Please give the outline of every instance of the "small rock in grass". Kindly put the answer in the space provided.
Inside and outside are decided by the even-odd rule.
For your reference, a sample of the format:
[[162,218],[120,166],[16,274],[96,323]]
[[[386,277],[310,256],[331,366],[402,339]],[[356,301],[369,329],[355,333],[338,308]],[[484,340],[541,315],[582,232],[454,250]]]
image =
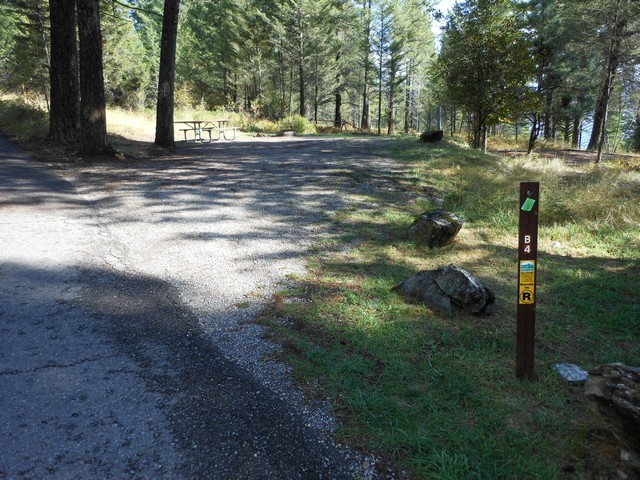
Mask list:
[[426,212],[417,217],[409,229],[409,235],[410,239],[419,243],[425,244],[430,248],[442,247],[451,243],[460,230],[463,224],[462,220],[452,213],[441,209],[435,209]]
[[552,368],[556,371],[561,378],[573,385],[583,385],[586,381],[588,377],[588,372],[584,370],[578,366],[573,364],[563,363],[557,363],[559,364],[554,364]]

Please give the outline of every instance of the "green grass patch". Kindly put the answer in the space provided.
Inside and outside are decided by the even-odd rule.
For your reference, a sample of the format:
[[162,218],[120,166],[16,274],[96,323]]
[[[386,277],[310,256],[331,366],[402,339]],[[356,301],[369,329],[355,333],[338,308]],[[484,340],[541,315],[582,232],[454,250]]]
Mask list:
[[[451,144],[425,145],[397,139],[386,153],[407,167],[406,174],[397,179],[397,201],[374,196],[349,198],[351,205],[331,218],[341,236],[314,249],[310,274],[279,295],[264,319],[284,346],[301,384],[311,386],[309,393],[332,398],[336,414],[343,420],[341,439],[381,455],[412,478],[444,479],[489,478],[609,478],[615,469],[616,451],[601,446],[597,417],[579,389],[563,384],[549,367],[556,362],[573,362],[588,369],[602,363],[618,361],[639,365],[640,313],[637,293],[640,289],[640,210],[640,176],[635,172],[607,166],[568,166],[557,160],[514,159],[485,155]],[[540,180],[541,188],[536,374],[533,383],[515,380],[515,335],[517,239],[517,208],[519,181]],[[437,268],[452,262],[474,273],[497,294],[496,312],[491,317],[475,317],[457,311],[448,316],[408,303],[390,290],[396,283],[419,270]],[[454,244],[437,251],[409,243],[406,230],[416,215],[434,206],[437,198],[467,222]],[[305,302],[286,301],[304,296]]]

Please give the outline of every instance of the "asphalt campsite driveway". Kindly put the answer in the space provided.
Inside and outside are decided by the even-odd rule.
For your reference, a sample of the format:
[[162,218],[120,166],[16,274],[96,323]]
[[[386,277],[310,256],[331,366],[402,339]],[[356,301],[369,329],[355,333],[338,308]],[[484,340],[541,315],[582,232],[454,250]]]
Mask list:
[[278,348],[262,338],[261,327],[250,322],[289,275],[302,273],[309,245],[326,235],[326,216],[345,205],[345,195],[390,188],[396,166],[380,155],[384,139],[296,139],[267,139],[182,146],[170,157],[138,162],[86,162],[51,165],[37,161],[0,139],[0,448],[0,478],[359,478],[377,476],[375,459],[335,443],[332,434],[337,426],[323,402],[307,402],[291,383],[287,367],[268,358]]

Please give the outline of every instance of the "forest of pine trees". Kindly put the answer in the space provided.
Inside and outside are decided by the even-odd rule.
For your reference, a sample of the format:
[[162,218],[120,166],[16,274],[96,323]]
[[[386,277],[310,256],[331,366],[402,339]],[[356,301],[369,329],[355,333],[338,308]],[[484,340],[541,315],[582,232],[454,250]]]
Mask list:
[[[176,65],[165,65],[176,82],[169,93],[177,107],[190,106],[235,111],[275,120],[298,114],[310,121],[349,126],[382,134],[407,133],[439,127],[449,133],[467,133],[473,148],[486,148],[487,137],[498,134],[529,139],[529,145],[551,140],[599,152],[625,149],[640,152],[640,1],[631,0],[460,0],[442,22],[442,34],[436,38],[432,27],[437,4],[428,0],[108,0],[5,0],[0,6],[0,90],[44,106],[52,112],[51,136],[64,142],[81,141],[88,134],[97,149],[104,141],[102,127],[82,116],[86,108],[95,113],[103,89],[104,104],[128,109],[163,108],[160,53],[173,44]],[[163,36],[163,15],[170,2],[178,15],[176,40]],[[99,30],[88,26],[99,7]],[[173,105],[158,117],[158,128],[172,111]],[[94,58],[99,53],[102,57],[101,74]]]

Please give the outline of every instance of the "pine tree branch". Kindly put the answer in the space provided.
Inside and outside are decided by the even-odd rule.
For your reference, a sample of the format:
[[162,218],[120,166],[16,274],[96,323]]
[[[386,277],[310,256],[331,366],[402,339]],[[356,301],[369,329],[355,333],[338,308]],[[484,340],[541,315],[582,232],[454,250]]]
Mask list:
[[129,9],[142,12],[147,14],[156,16],[160,18],[162,18],[162,14],[149,10],[138,7],[135,6],[130,4],[124,3],[118,0],[112,0],[113,3]]

